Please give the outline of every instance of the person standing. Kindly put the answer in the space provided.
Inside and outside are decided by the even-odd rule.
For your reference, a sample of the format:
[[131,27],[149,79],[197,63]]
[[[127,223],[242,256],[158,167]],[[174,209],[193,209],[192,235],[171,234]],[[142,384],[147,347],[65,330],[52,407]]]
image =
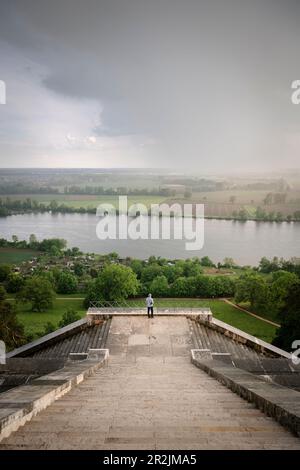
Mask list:
[[154,301],[152,297],[151,293],[149,293],[147,299],[146,297],[146,302],[148,318],[153,318],[153,309]]

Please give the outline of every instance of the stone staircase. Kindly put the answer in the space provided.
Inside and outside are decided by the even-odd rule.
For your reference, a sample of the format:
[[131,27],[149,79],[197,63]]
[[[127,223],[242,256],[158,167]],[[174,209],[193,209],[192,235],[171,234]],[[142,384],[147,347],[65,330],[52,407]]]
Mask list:
[[108,365],[57,401],[0,444],[0,449],[196,449],[300,449],[300,441],[281,426],[202,371],[190,363],[190,349],[194,347],[190,322],[184,317],[162,317],[151,319],[125,316],[113,318],[107,342],[110,353]]
[[197,349],[209,349],[213,352],[218,353],[228,353],[238,359],[255,360],[263,355],[257,352],[248,346],[234,341],[230,338],[221,333],[210,328],[194,320],[188,320],[194,346]]

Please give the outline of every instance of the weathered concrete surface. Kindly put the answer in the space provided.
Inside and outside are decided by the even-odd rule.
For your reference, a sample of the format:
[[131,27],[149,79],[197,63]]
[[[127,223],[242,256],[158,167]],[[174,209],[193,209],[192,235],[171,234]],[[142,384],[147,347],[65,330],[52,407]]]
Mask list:
[[42,412],[0,445],[1,449],[190,449],[300,449],[300,441],[277,423],[202,371],[190,363],[191,337],[187,320],[183,317],[160,317],[153,320],[139,317],[114,317],[106,346],[111,349],[108,367],[102,369]]
[[88,354],[87,359],[82,361],[67,361],[64,368],[43,376],[32,381],[28,384],[17,387],[0,395],[0,442],[22,426],[40,412],[46,408],[56,400],[66,394],[75,386],[80,383],[87,377],[94,373],[98,369],[107,363],[107,350],[90,350],[92,354]]
[[192,350],[192,363],[203,370],[233,391],[242,397],[253,403],[260,409],[269,416],[271,416],[281,424],[287,427],[296,435],[300,437],[300,393],[277,384],[268,382],[257,376],[241,369],[233,367],[232,363],[223,361],[213,360],[207,356],[207,349],[204,356],[202,350]]

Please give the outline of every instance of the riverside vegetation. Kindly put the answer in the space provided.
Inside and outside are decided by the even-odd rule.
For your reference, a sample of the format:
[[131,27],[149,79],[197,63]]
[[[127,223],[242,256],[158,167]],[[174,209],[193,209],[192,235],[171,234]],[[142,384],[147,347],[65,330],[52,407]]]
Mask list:
[[[0,337],[4,339],[11,348],[50,332],[83,316],[91,302],[103,301],[116,302],[124,306],[126,301],[132,305],[144,305],[144,298],[150,291],[156,299],[156,306],[211,307],[215,316],[247,332],[289,350],[293,340],[299,337],[299,296],[295,295],[299,290],[300,280],[300,265],[297,259],[286,260],[275,258],[271,261],[263,257],[257,267],[237,266],[231,258],[227,258],[216,265],[207,257],[182,260],[170,260],[152,256],[147,260],[129,258],[121,259],[115,252],[108,255],[83,254],[77,248],[67,249],[65,240],[57,239],[47,239],[39,241],[32,234],[28,242],[14,237],[12,241],[0,240],[0,282],[2,286],[0,308]],[[10,250],[30,250],[36,255],[30,260],[26,259],[18,265],[1,262],[1,249]],[[252,317],[223,302],[221,298],[230,298],[250,311],[282,325],[277,332],[275,326]]]

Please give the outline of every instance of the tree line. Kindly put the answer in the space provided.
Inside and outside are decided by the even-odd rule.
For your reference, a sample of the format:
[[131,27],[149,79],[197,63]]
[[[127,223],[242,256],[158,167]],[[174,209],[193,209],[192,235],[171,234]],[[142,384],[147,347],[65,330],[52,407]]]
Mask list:
[[[273,343],[285,349],[289,349],[293,340],[300,334],[300,294],[300,276],[299,263],[296,258],[288,261],[276,258],[269,260],[263,257],[257,269],[237,269],[235,273],[227,274],[205,274],[205,268],[216,266],[208,257],[172,261],[162,258],[153,256],[146,260],[127,258],[120,263],[117,254],[113,253],[103,257],[101,266],[88,268],[79,260],[74,263],[73,269],[53,267],[46,271],[42,265],[30,276],[23,276],[19,273],[15,273],[9,265],[0,264],[0,282],[2,286],[2,301],[0,301],[0,317],[4,323],[15,317],[14,307],[8,307],[5,300],[6,291],[15,294],[16,302],[26,303],[30,304],[32,312],[41,312],[52,308],[56,294],[70,294],[78,292],[79,284],[83,282],[84,304],[86,308],[94,301],[113,301],[121,302],[128,298],[146,296],[150,291],[154,297],[187,297],[210,298],[229,297],[234,299],[237,304],[246,303],[250,310],[280,322],[281,326]],[[37,243],[48,253],[54,249],[61,253],[65,252],[64,242],[60,239],[37,241],[33,239],[29,243]],[[76,312],[66,312],[65,322],[76,319]],[[74,248],[67,252],[72,256],[78,254],[78,249]],[[222,266],[234,264],[229,257]],[[16,335],[13,340],[15,344],[20,336]],[[48,333],[52,325],[48,325]]]
[[250,215],[246,210],[247,209],[241,208],[239,211],[235,210],[232,213],[232,217],[237,220],[245,221],[250,220],[275,222],[279,222],[288,221],[286,222],[299,221],[300,219],[300,210],[296,210],[291,214],[285,215],[281,213],[283,212],[277,211],[278,212],[272,211],[268,212],[264,209],[259,206],[255,209],[254,214]]

